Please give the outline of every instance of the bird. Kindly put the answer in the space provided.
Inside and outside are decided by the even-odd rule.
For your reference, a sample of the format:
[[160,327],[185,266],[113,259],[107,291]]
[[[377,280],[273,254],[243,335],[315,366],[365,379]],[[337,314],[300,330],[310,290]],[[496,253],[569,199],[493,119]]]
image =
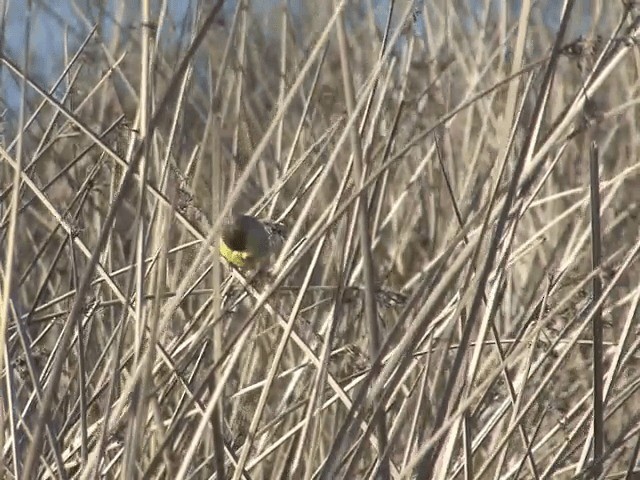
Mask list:
[[268,260],[271,255],[276,252],[283,242],[286,235],[286,229],[283,223],[260,219],[252,215],[238,214],[233,216],[222,227],[219,249],[221,256],[234,266],[243,269],[255,269]]

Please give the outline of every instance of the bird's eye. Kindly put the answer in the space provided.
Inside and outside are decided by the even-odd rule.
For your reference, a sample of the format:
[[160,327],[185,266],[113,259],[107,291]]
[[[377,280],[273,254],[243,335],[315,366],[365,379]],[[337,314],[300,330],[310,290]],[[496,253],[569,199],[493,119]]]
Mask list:
[[246,249],[246,236],[241,229],[231,229],[223,233],[223,239],[229,248],[236,251],[242,251]]

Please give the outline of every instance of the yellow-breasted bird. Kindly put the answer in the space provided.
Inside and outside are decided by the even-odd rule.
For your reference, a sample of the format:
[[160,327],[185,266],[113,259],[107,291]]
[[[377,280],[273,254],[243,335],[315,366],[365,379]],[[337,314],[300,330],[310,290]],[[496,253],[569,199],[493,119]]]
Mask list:
[[262,220],[250,215],[235,215],[223,225],[219,247],[220,253],[228,262],[236,267],[250,269],[258,266],[269,258],[282,244],[286,234],[286,230],[283,224],[266,220]]

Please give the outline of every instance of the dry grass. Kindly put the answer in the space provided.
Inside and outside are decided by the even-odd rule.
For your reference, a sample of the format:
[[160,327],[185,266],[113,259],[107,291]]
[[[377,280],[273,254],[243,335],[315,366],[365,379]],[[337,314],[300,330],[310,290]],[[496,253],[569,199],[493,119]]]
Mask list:
[[[542,20],[541,7],[525,0],[518,16],[500,9],[471,21],[465,2],[396,2],[391,23],[381,29],[367,3],[336,1],[298,10],[221,10],[222,1],[212,2],[180,24],[164,9],[115,1],[115,30],[103,31],[82,7],[70,8],[69,28],[60,57],[24,39],[32,61],[52,54],[59,85],[34,74],[33,64],[3,52],[1,70],[23,93],[3,117],[0,180],[2,402],[0,412],[1,478],[436,478],[632,478],[640,443],[640,366],[638,358],[640,148],[637,121],[640,13],[634,3],[593,1],[592,32],[579,40],[572,33],[584,18],[584,4],[571,1],[552,31]],[[289,239],[272,260],[269,275],[231,270],[215,254],[221,219],[231,211],[245,211],[287,223]],[[53,11],[34,2],[33,10],[53,17]]]

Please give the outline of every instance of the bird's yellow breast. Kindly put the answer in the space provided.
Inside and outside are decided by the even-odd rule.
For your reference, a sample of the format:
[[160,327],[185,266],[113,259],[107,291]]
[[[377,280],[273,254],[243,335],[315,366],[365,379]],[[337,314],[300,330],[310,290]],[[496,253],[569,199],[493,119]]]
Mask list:
[[226,243],[221,239],[219,247],[220,254],[230,263],[237,267],[244,267],[251,263],[252,256],[249,252],[245,251],[240,251],[234,250],[228,247]]

